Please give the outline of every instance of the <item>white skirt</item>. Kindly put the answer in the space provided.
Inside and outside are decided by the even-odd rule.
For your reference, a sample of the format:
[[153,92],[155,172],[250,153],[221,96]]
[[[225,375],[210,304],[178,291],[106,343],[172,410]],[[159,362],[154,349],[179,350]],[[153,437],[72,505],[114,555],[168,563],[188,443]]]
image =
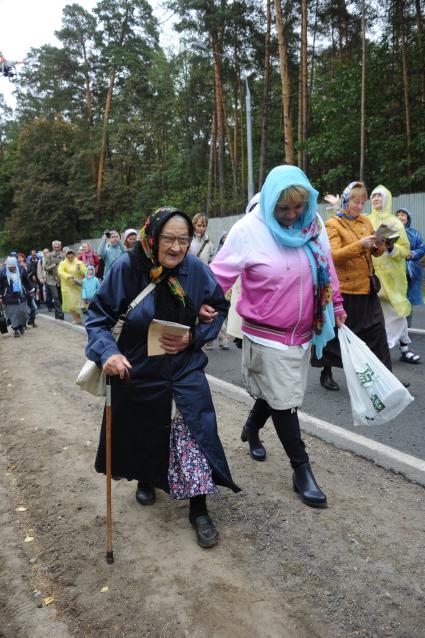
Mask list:
[[265,399],[271,408],[278,410],[284,410],[298,407],[302,404],[307,383],[311,347],[305,348],[301,346],[290,346],[286,349],[282,350],[256,343],[244,335],[243,342],[242,365],[242,374],[245,387],[248,393],[254,398]]
[[412,343],[408,333],[408,329],[407,318],[397,315],[392,305],[388,302],[381,299],[381,304],[384,315],[388,346],[390,349],[399,344],[400,340],[404,343]]

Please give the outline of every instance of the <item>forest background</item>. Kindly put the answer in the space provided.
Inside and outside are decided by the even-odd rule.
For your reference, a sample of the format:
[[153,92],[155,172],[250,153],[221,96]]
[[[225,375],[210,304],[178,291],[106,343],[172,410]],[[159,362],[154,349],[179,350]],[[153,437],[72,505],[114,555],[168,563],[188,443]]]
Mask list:
[[165,4],[173,12],[175,36],[170,36],[170,46],[160,46],[160,26],[147,0],[101,0],[90,13],[76,3],[65,6],[61,30],[56,33],[60,46],[47,45],[32,49],[16,80],[16,109],[11,110],[0,95],[0,250],[41,248],[57,237],[69,244],[100,233],[106,228],[141,224],[148,213],[162,205],[175,205],[190,213],[203,212],[214,218],[243,212],[247,199],[247,183],[245,90],[248,82],[252,100],[254,192],[260,188],[269,169],[285,161],[302,167],[320,193],[339,193],[350,181],[363,177],[369,189],[383,182],[394,194],[425,191],[425,65],[423,0],[381,0],[373,2],[337,0],[170,0]]

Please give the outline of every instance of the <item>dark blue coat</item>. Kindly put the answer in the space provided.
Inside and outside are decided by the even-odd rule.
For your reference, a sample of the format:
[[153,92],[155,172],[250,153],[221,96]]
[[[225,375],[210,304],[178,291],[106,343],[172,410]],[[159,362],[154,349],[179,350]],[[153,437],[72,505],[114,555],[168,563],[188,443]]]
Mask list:
[[7,272],[5,266],[0,272],[0,297],[3,297],[3,303],[6,305],[17,305],[26,302],[28,293],[33,287],[29,281],[27,273],[24,267],[20,265],[18,265],[22,288],[21,293],[14,292],[12,287],[7,280]]
[[[198,313],[202,303],[209,303],[220,312],[212,324],[200,324],[196,326],[193,345],[177,355],[147,356],[147,335],[149,326],[154,316],[154,290],[129,314],[118,345],[109,331],[134,298],[149,284],[146,274],[133,254],[127,253],[114,262],[89,308],[85,325],[88,334],[87,357],[101,366],[112,354],[122,352],[132,364],[131,379],[124,383],[117,377],[112,377],[112,474],[129,479],[149,481],[165,491],[169,491],[167,478],[172,398],[212,468],[215,482],[239,491],[232,479],[218,434],[214,407],[204,369],[208,360],[201,347],[207,342],[216,338],[227,312],[228,304],[211,271],[195,256],[188,254],[179,267],[178,278],[187,295],[191,298]],[[105,424],[103,419],[100,442],[96,462],[96,471],[105,472]]]
[[423,280],[423,268],[420,260],[425,254],[425,245],[421,233],[417,230],[411,227],[411,213],[406,209],[399,209],[407,214],[408,220],[405,226],[406,231],[410,244],[412,257],[406,260],[406,264],[408,280],[408,290],[407,295],[409,300],[412,305],[419,305],[423,303],[423,294],[422,290]]

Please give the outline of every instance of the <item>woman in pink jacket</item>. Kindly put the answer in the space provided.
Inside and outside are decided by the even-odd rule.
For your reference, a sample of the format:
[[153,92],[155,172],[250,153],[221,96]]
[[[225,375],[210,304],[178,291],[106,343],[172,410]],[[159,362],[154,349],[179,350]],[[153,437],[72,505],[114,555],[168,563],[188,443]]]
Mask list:
[[236,309],[242,318],[243,346],[243,378],[247,390],[256,400],[241,435],[242,441],[248,441],[251,456],[254,460],[265,461],[266,452],[259,439],[259,431],[270,415],[278,436],[290,460],[293,470],[293,486],[307,506],[326,507],[326,497],[315,481],[300,431],[297,410],[302,403],[307,381],[311,345],[315,344],[318,354],[334,336],[334,326],[345,322],[345,312],[325,230],[316,213],[318,194],[302,171],[295,166],[278,166],[270,172],[261,191],[260,202],[254,211],[237,222],[232,228],[224,245],[210,266],[218,282],[226,292],[240,275],[242,292]]

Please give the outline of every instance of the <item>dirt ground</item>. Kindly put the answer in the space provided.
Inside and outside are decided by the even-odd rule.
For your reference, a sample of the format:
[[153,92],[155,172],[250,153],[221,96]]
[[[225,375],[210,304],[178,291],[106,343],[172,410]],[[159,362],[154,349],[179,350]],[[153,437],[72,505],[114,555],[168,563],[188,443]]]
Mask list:
[[29,329],[23,338],[0,337],[0,528],[0,636],[7,638],[132,637],[184,638],[350,638],[354,636],[384,638],[424,638],[424,557],[425,508],[424,489],[361,458],[306,436],[316,476],[328,495],[329,509],[316,511],[303,505],[292,490],[290,467],[269,425],[263,437],[269,456],[265,463],[253,463],[238,436],[247,409],[218,394],[214,396],[221,435],[233,476],[244,491],[236,495],[226,490],[210,500],[210,511],[220,530],[220,544],[209,551],[199,548],[187,519],[187,502],[174,503],[160,493],[155,507],[143,508],[134,499],[135,484],[124,481],[113,483],[114,565],[105,562],[105,480],[93,471],[102,402],[80,391],[73,382],[83,361],[84,335],[40,317],[38,329]]

